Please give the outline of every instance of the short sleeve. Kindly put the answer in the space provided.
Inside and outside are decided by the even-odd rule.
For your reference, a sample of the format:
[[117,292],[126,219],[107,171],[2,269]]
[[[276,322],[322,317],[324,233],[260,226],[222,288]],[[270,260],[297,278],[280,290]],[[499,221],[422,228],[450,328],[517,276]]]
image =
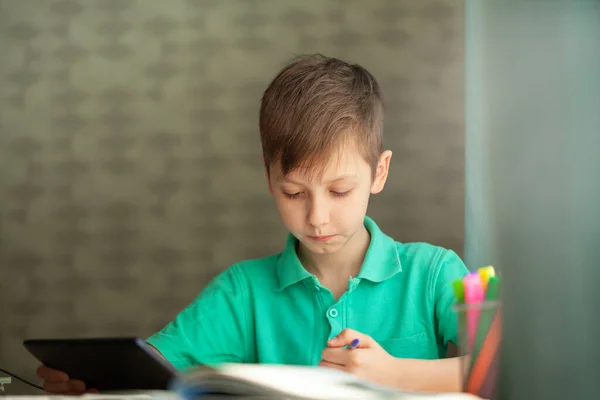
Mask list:
[[160,351],[163,356],[178,369],[183,370],[202,364],[214,365],[224,362],[248,362],[249,354],[249,345],[252,341],[249,312],[251,308],[249,301],[248,289],[238,266],[234,265],[213,279],[197,297],[168,324],[164,328],[147,339],[148,343]]
[[455,300],[453,288],[453,282],[458,279],[462,279],[469,272],[461,258],[453,251],[446,249],[439,261],[437,271],[437,275],[434,277],[433,296],[435,307],[435,316],[437,340],[440,345],[440,356],[445,356],[449,341],[458,345],[457,319],[453,307]]

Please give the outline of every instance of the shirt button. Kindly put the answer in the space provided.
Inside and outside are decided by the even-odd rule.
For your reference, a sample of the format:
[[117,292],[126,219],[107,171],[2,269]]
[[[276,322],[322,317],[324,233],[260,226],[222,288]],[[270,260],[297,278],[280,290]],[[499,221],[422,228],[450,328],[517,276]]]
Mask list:
[[338,316],[338,312],[336,308],[335,310],[334,308],[328,311],[329,316],[332,318],[336,318]]

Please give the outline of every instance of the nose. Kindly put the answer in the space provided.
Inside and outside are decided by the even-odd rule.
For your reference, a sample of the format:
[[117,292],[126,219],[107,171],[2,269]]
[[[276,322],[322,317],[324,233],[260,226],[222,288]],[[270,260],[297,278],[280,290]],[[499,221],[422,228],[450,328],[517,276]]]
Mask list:
[[313,197],[308,204],[309,209],[307,214],[308,218],[308,223],[314,227],[321,227],[325,225],[329,222],[330,218],[330,207],[326,200]]

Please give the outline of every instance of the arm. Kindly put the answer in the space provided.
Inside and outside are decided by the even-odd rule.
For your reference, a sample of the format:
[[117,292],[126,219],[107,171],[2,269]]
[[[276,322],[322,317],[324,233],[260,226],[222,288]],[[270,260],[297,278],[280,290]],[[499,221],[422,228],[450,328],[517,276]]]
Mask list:
[[[432,360],[410,359],[397,358],[390,355],[373,339],[369,336],[350,329],[344,329],[339,335],[328,342],[328,346],[323,352],[320,366],[338,369],[354,374],[360,378],[383,385],[409,391],[444,392],[461,392],[461,358],[452,358]],[[359,347],[355,349],[345,349],[353,340],[359,338]]]
[[[437,342],[440,350],[439,359],[433,360],[409,359],[396,358],[387,353],[377,342],[367,335],[345,328],[339,335],[328,342],[328,347],[323,351],[320,366],[339,369],[352,373],[366,380],[404,390],[446,392],[456,392],[461,390],[461,368],[463,359],[457,357],[457,319],[452,307],[454,303],[454,294],[452,288],[452,282],[465,276],[469,272],[462,261],[453,251],[442,250],[432,266],[428,282],[430,290],[429,300],[434,320],[434,326]],[[359,348],[354,350],[345,349],[355,338],[359,338]]]
[[168,361],[165,357],[155,346],[148,342],[147,341],[148,346],[160,357],[164,360],[167,361]]
[[[245,362],[252,356],[252,337],[251,320],[249,312],[250,306],[244,279],[235,265],[215,278],[190,305],[180,312],[174,320],[146,341],[155,352],[179,369],[186,369],[201,363],[210,364],[225,362]],[[85,382],[71,379],[66,373],[40,365],[36,372],[38,376],[44,380],[44,390],[51,393],[77,395],[87,392],[96,392],[96,388],[87,388]]]
[[178,369],[183,370],[194,367],[200,364],[216,364],[224,362],[246,362],[252,358],[252,335],[250,309],[247,288],[244,278],[238,266],[234,265],[213,279],[194,301],[178,314],[175,319],[168,324],[161,330],[147,339],[147,343]]
[[461,385],[461,375],[460,370],[463,359],[457,357],[435,360],[403,359],[396,358],[393,370],[396,371],[396,376],[390,376],[389,385],[403,390],[437,392],[460,392],[462,388]]
[[440,258],[436,266],[432,270],[433,274],[430,280],[432,284],[431,296],[435,315],[436,332],[438,340],[446,350],[445,354],[440,354],[443,358],[435,360],[396,359],[398,375],[395,386],[401,385],[403,389],[444,392],[456,392],[462,390],[462,379],[461,367],[465,361],[463,357],[457,357],[459,353],[455,343],[458,343],[457,318],[453,309],[454,301],[454,294],[452,288],[452,282],[457,279],[461,279],[468,274],[468,270],[458,255],[452,251],[445,251]]

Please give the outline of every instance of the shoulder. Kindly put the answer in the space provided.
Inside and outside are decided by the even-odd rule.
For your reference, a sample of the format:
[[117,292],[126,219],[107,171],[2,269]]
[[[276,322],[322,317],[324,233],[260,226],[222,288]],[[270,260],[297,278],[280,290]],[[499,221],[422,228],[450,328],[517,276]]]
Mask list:
[[[204,313],[220,313],[224,310],[236,310],[247,314],[252,300],[259,293],[269,293],[268,286],[275,286],[272,282],[276,280],[273,267],[279,255],[272,255],[265,258],[244,260],[231,265],[212,278],[195,297],[188,306],[191,310],[200,310]],[[260,292],[257,288],[261,288]]]
[[452,282],[465,276],[469,272],[463,261],[455,251],[444,247],[422,242],[408,243],[404,243],[396,242],[399,256],[404,271],[420,280],[426,282],[428,291],[433,297],[441,290],[451,289]]
[[276,279],[276,265],[281,256],[281,252],[260,258],[250,259],[240,261],[231,265],[222,272],[217,275],[211,282],[209,286],[217,290],[234,291],[246,290],[251,286],[270,284],[274,284]]
[[455,251],[433,244],[422,242],[414,242],[404,243],[396,241],[396,248],[403,267],[420,270],[424,269],[428,270],[438,268],[442,265],[449,262],[464,264]]
[[427,273],[432,269],[436,269],[442,263],[450,261],[462,263],[455,251],[434,244],[423,242],[402,242],[398,241],[384,232],[376,223],[372,218],[365,217],[365,225],[371,234],[372,240],[377,242],[374,246],[380,254],[382,252],[393,254],[392,258],[400,261],[402,272],[421,273]]

